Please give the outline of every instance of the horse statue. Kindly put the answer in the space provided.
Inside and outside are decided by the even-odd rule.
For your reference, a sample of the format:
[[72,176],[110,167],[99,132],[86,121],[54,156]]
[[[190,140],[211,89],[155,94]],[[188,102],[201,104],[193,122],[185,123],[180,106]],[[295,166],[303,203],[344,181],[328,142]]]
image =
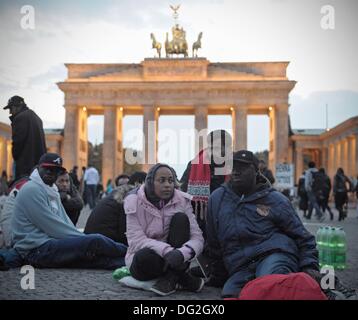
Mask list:
[[[198,40],[197,41],[193,43],[192,48],[192,56],[194,57],[198,57],[197,52],[200,47],[201,49],[201,42],[202,34],[204,33],[200,32],[198,36]],[[194,54],[195,51],[195,56]]]
[[166,57],[168,57],[174,54],[183,54],[185,58],[186,57],[188,56],[188,51],[187,53],[188,47],[185,37],[186,34],[184,30],[177,25],[175,25],[172,29],[173,40],[169,41],[168,37],[168,33],[166,33],[165,49],[166,53]]
[[161,57],[161,50],[162,46],[160,42],[157,42],[153,33],[151,33],[150,36],[152,40],[152,48],[157,50],[157,52],[160,59]]

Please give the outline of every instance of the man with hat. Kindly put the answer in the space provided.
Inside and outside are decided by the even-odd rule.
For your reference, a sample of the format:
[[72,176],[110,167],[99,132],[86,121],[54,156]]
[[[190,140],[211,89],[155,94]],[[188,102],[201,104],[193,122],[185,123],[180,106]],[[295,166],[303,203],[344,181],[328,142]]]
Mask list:
[[28,108],[23,98],[19,96],[13,96],[8,101],[7,105],[3,108],[4,110],[9,109],[12,129],[12,155],[14,160],[15,166],[14,178],[17,180],[23,176],[29,175],[38,162],[40,158],[46,151],[46,144],[42,121],[33,110]]
[[31,174],[30,179],[21,189],[16,198],[12,220],[13,240],[15,249],[27,263],[35,267],[44,268],[59,267],[115,269],[124,265],[124,258],[127,247],[99,234],[85,235],[77,230],[66,213],[61,201],[58,189],[55,183],[58,176],[67,170],[62,165],[62,158],[54,153],[46,153],[40,159],[38,165]]
[[315,238],[306,230],[288,199],[279,192],[272,188],[269,182],[260,176],[259,161],[252,152],[243,150],[233,153],[233,168],[230,180],[213,192],[209,199],[207,222],[207,245],[206,252],[214,260],[211,277],[208,284],[223,287],[222,297],[238,297],[243,286],[251,280],[257,277],[269,274],[283,274],[300,271],[319,270]]

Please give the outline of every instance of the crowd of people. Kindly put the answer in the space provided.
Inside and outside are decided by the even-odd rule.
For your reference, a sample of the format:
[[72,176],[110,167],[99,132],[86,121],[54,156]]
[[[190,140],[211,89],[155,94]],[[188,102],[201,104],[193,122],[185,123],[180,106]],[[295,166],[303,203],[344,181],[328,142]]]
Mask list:
[[[355,193],[358,200],[358,176],[355,185],[352,180],[345,175],[343,168],[338,168],[333,180],[333,188],[331,181],[324,168],[317,169],[315,163],[311,161],[308,164],[308,169],[303,173],[298,182],[299,209],[303,211],[303,217],[308,220],[310,220],[312,216],[313,210],[315,210],[315,214],[318,220],[323,221],[325,218],[326,209],[329,213],[331,222],[334,218],[334,213],[329,205],[332,191],[336,210],[338,211],[338,221],[344,220],[347,216],[348,208],[349,192]],[[358,217],[358,204],[357,206],[357,219]]]
[[[249,281],[264,275],[304,272],[315,279],[320,277],[315,237],[307,231],[289,199],[273,187],[274,177],[264,162],[247,149],[233,152],[231,136],[224,129],[210,132],[207,138],[207,145],[187,166],[182,178],[178,180],[175,170],[167,164],[157,163],[147,172],[136,172],[130,176],[123,174],[108,182],[102,193],[98,194],[100,177],[98,170],[91,163],[88,168],[82,168],[82,174],[79,179],[77,165],[68,172],[59,154],[42,152],[33,168],[15,174],[15,181],[9,186],[4,172],[0,185],[3,198],[0,208],[0,224],[4,239],[3,247],[0,251],[0,270],[28,264],[40,268],[98,268],[112,270],[124,266],[128,267],[132,276],[139,281],[156,280],[151,290],[161,296],[172,294],[179,288],[194,292],[200,292],[205,284],[222,288],[222,298],[238,297],[242,289]],[[317,170],[311,161],[309,168],[299,182],[300,207],[308,220],[314,211],[321,220],[326,209],[333,215],[328,203],[331,188],[330,181],[324,170]],[[333,190],[340,221],[345,218],[345,206],[348,190],[352,190],[352,185],[340,167],[334,179]],[[91,211],[83,232],[76,227],[81,211],[87,203]],[[10,100],[7,107],[12,113],[17,102],[22,103],[21,99]],[[230,171],[225,170],[229,161],[232,165]],[[14,157],[16,171],[20,167]],[[225,160],[218,163],[217,158]]]

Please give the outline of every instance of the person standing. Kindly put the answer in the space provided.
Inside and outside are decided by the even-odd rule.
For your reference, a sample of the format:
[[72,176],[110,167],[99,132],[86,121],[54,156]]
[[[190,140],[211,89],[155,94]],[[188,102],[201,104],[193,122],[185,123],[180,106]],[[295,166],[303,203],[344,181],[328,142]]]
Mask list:
[[333,213],[328,203],[331,189],[332,188],[331,183],[329,176],[325,173],[325,169],[320,167],[319,171],[319,175],[320,179],[317,179],[317,175],[316,177],[319,187],[317,191],[319,193],[316,195],[320,208],[321,208],[323,213],[325,213],[326,208],[327,209],[330,215],[330,220],[332,221],[334,217]]
[[[342,168],[338,168],[335,176],[334,179],[333,191],[335,200],[335,204],[336,208],[339,212],[339,216],[338,221],[344,220],[346,216],[346,215],[343,208],[346,203],[348,200],[348,191],[351,190],[352,185],[351,182],[348,177],[344,174],[344,170]],[[347,185],[349,185],[349,189],[348,190]]]
[[84,175],[84,179],[86,191],[86,196],[91,210],[95,207],[96,201],[97,188],[99,181],[99,174],[97,170],[94,166],[90,164]]
[[313,189],[314,181],[314,176],[318,173],[318,169],[316,167],[315,162],[311,161],[308,164],[309,169],[305,171],[305,188],[307,193],[309,204],[309,211],[307,217],[307,219],[311,219],[311,217],[313,209],[315,209],[317,217],[321,222],[324,218],[324,217],[319,207],[315,193]]
[[23,98],[19,96],[13,96],[8,100],[8,104],[3,109],[9,109],[12,131],[12,154],[14,161],[14,180],[17,180],[23,176],[31,175],[30,174],[32,170],[37,164],[40,158],[46,151],[46,144],[42,121],[34,111],[28,108]]
[[5,195],[5,196],[8,195],[9,188],[8,187],[8,183],[7,174],[5,170],[3,170],[0,179],[0,196]]
[[307,193],[305,187],[305,173],[304,171],[302,175],[299,179],[298,186],[299,205],[299,209],[303,211],[303,217],[306,218],[307,216],[308,204],[308,200]]
[[74,166],[72,170],[70,171],[69,175],[71,178],[74,185],[77,189],[78,190],[80,190],[80,182],[78,178],[77,169],[78,171],[78,166]]
[[[232,137],[226,130],[216,130],[209,133],[207,137],[207,148],[202,149],[196,157],[188,163],[187,167],[180,181],[180,190],[188,193],[193,196],[192,202],[194,214],[196,215],[199,226],[203,232],[204,238],[206,238],[205,218],[206,216],[208,200],[211,193],[215,191],[227,179],[228,175],[223,173],[223,169],[225,169],[225,160],[232,157]],[[224,162],[219,163],[220,160],[224,160]]]

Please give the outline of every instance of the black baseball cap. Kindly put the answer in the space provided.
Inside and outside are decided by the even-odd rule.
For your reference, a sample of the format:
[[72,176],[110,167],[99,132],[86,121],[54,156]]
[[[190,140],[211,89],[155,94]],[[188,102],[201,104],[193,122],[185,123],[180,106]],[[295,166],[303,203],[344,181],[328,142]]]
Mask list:
[[63,165],[63,161],[61,157],[58,154],[54,153],[46,153],[41,156],[41,157],[38,164],[43,167],[55,167],[59,168],[60,171],[66,171],[66,169],[61,165]]
[[4,111],[5,109],[9,109],[14,106],[18,106],[25,105],[24,99],[22,97],[18,96],[14,96],[12,97],[8,100],[8,104],[4,107],[3,106]]
[[239,150],[241,151],[234,152],[233,155],[233,161],[236,161],[249,164],[253,164],[257,170],[258,168],[259,161],[258,159],[251,151],[245,150]]

